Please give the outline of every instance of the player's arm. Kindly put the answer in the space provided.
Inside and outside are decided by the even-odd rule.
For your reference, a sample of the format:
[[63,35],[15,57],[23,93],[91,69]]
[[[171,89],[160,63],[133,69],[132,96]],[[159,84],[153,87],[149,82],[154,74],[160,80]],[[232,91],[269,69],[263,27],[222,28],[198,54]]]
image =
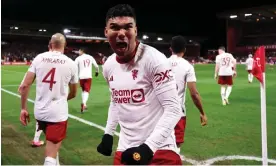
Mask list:
[[27,110],[27,102],[30,88],[33,82],[34,82],[36,70],[36,65],[38,62],[39,56],[37,56],[34,60],[29,68],[27,73],[26,73],[20,86],[18,90],[21,96],[21,107],[20,120],[22,125],[26,126],[29,121],[30,123],[30,119],[29,114]]
[[236,68],[236,60],[232,55],[232,61],[231,62],[233,65],[233,73],[235,77],[237,75]]
[[[105,130],[105,134],[109,134],[109,135],[113,136],[114,133],[117,127],[119,121],[118,118],[118,109],[117,111],[116,106],[114,102],[113,103],[112,94],[112,90],[110,89],[109,88],[110,92],[110,106],[109,106],[107,122]],[[108,78],[109,80],[108,72],[105,67],[104,65],[103,70],[103,75],[108,85],[109,85],[109,83]]]
[[96,69],[95,77],[96,76],[97,77],[99,73],[99,67],[95,59],[92,57],[92,63]]
[[[21,94],[22,87],[21,87],[26,77],[27,73],[28,72],[26,72],[22,80],[18,89],[18,93]],[[32,82],[32,85],[35,79],[34,77],[34,80]]]
[[21,109],[24,110],[22,109],[26,110],[27,108],[27,102],[29,91],[31,86],[34,81],[35,77],[35,73],[34,73],[30,71],[28,71],[25,75],[25,76],[19,88],[19,92],[21,96]]
[[157,123],[155,128],[149,137],[145,142],[149,147],[154,154],[160,147],[160,146],[171,134],[178,121],[179,121],[182,115],[182,112],[176,87],[176,83],[169,63],[167,60],[155,60],[157,63],[153,61],[149,68],[147,73],[150,73],[149,78],[152,83],[155,93],[164,110],[164,112],[162,116]]
[[205,113],[204,112],[200,95],[196,87],[196,79],[195,72],[193,66],[191,66],[187,74],[186,79],[188,88],[190,92],[191,97],[193,101],[193,102],[198,109],[200,113],[200,115],[201,125],[203,126],[207,124],[207,118]]
[[69,93],[67,99],[68,100],[75,98],[77,94],[78,77],[78,70],[77,65],[73,63],[72,65],[72,69],[71,70],[72,74],[71,79],[69,83]]
[[80,72],[79,74],[80,71],[79,62],[78,60],[78,57],[77,57],[74,62],[77,67],[77,72],[79,76]]
[[217,77],[219,70],[219,56],[217,56],[216,59],[215,72],[214,76],[215,78],[216,80],[217,78]]
[[[102,154],[106,156],[111,156],[113,143],[113,136],[119,122],[118,117],[118,111],[116,108],[116,106],[112,99],[112,90],[110,89],[111,94],[110,105],[108,110],[108,114],[107,123],[105,129],[104,135],[103,135],[101,143],[97,146],[97,151]],[[108,84],[108,77],[105,68],[103,68],[103,74]]]

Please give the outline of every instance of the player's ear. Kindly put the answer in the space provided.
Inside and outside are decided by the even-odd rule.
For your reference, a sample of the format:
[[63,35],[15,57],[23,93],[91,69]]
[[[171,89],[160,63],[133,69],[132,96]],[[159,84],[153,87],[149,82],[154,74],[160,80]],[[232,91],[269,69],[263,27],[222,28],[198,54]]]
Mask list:
[[171,52],[172,53],[173,52],[171,46],[169,49]]
[[106,26],[104,31],[105,37],[107,37],[107,33],[108,33],[107,27]]
[[138,32],[137,27],[135,24],[134,30],[135,32],[135,36],[137,37]]

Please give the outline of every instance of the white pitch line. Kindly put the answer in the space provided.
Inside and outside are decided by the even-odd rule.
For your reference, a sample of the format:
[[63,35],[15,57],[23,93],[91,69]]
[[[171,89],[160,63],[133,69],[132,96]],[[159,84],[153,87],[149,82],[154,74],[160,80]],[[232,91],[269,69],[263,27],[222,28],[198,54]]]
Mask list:
[[[94,123],[78,117],[73,115],[69,114],[69,117],[83,123],[94,127],[100,129],[104,131],[105,129],[104,127]],[[1,88],[1,90],[11,95],[15,96],[19,98],[21,98],[21,96],[15,93],[5,89]],[[29,102],[34,103],[34,100],[28,99]],[[119,136],[119,133],[117,132],[113,133],[118,136]]]
[[20,73],[24,73],[26,72],[21,72],[17,71],[7,70],[1,69],[1,71],[7,72]]
[[[14,85],[16,84],[12,85],[1,85],[1,87],[19,87],[20,84]],[[31,85],[35,85],[37,84],[33,84]]]
[[[230,160],[247,160],[260,161],[261,163],[262,159],[263,158],[251,156],[244,156],[234,155],[232,156],[221,156],[213,158],[203,161],[200,162],[201,164],[206,165],[210,165],[214,163],[219,161]],[[272,159],[268,159],[268,162],[274,164],[276,164],[276,160]]]
[[17,85],[1,85],[1,87],[14,87],[18,86],[19,88],[19,84]]
[[[183,155],[182,161],[185,161],[194,165],[210,165],[214,163],[219,161],[230,160],[247,160],[262,161],[262,158],[258,157],[250,156],[243,156],[236,155],[232,156],[221,156],[209,159],[202,161],[198,161],[193,159],[187,158],[184,156]],[[104,131],[105,129],[104,127],[94,123],[78,117],[73,115],[69,114],[69,117],[85,124],[89,125]],[[1,88],[1,90],[9,94],[17,97],[20,98],[21,96],[15,93],[5,89]],[[272,159],[268,159],[268,162],[274,164],[276,164],[276,160]],[[29,102],[34,103],[34,100],[28,99]],[[119,133],[117,132],[113,133],[117,136],[119,136]]]

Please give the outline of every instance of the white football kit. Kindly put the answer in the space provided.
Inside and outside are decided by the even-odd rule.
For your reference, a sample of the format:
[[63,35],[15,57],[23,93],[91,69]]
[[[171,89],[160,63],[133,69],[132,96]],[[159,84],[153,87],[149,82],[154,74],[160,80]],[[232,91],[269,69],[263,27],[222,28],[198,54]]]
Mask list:
[[253,58],[248,58],[245,63],[246,65],[246,69],[248,70],[252,70],[253,66],[253,62],[254,62]]
[[28,70],[30,72],[35,73],[36,77],[36,96],[34,110],[34,115],[37,120],[49,122],[57,122],[66,121],[68,118],[68,104],[67,100],[69,87],[68,86],[69,83],[75,84],[78,83],[77,67],[73,61],[65,55],[59,52],[51,51],[52,52],[47,52],[37,55]]
[[182,111],[179,103],[179,99],[177,95],[176,84],[170,65],[165,55],[154,48],[150,46],[140,43],[133,59],[129,63],[121,64],[116,61],[116,54],[111,55],[104,64],[103,71],[104,78],[108,81],[111,94],[111,101],[109,109],[108,117],[105,134],[113,135],[114,132],[118,123],[120,124],[120,133],[117,151],[123,151],[129,148],[138,146],[145,143],[150,147],[153,152],[162,149],[171,150],[177,152],[177,149],[174,132],[174,127],[180,119],[182,115]]
[[221,54],[216,56],[216,64],[220,65],[219,66],[219,71],[218,75],[221,76],[232,76],[233,74],[233,72],[232,68],[235,62],[235,60],[233,56],[231,55],[233,54],[227,53],[223,53]]
[[75,63],[77,64],[79,72],[79,78],[81,79],[85,79],[92,78],[92,65],[94,65],[94,66],[97,70],[97,72],[99,72],[98,69],[98,65],[95,59],[90,55],[86,54],[83,54],[79,56],[75,59]]
[[186,88],[187,82],[196,82],[196,78],[194,68],[188,61],[183,58],[179,57],[176,55],[172,55],[169,59],[170,65],[171,63],[172,70],[175,75],[176,83],[177,84],[178,96],[180,97],[180,101],[183,111],[184,109],[184,115],[182,116],[186,116],[185,101],[186,92],[187,86]]

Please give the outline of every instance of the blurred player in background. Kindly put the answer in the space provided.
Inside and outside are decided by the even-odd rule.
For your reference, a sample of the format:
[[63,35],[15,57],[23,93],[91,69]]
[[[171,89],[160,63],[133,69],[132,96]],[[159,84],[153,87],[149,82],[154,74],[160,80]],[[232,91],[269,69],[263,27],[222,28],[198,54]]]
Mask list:
[[[44,141],[41,141],[39,140],[42,132],[44,130],[39,129],[39,126],[37,121],[36,123],[36,127],[34,137],[32,141],[31,142],[31,146],[34,147],[39,147],[43,145],[44,145]],[[18,89],[18,92],[21,93],[20,91],[21,87],[22,84],[26,76],[27,72],[26,72],[22,81]],[[49,42],[48,48],[49,52],[51,51],[51,47]],[[34,83],[34,80],[33,81]]]
[[234,59],[233,60],[232,69],[233,73],[233,77],[236,77],[237,75],[236,70],[237,62],[235,58],[233,56]]
[[87,102],[89,97],[90,89],[91,91],[92,77],[92,66],[93,64],[96,69],[95,76],[97,77],[99,72],[99,68],[97,63],[95,59],[90,55],[86,54],[85,48],[81,48],[79,51],[79,55],[81,55],[75,59],[75,63],[77,64],[79,76],[80,85],[82,89],[82,99],[81,108],[81,112],[82,114],[84,110],[87,110]]
[[246,58],[245,66],[246,64],[246,69],[248,72],[248,82],[251,83],[252,83],[254,77],[252,73],[252,71],[254,60],[252,57],[252,54],[249,54],[247,60]]
[[269,60],[269,63],[270,69],[274,69],[274,62],[272,58]]
[[234,56],[233,58],[232,54],[228,53],[225,52],[225,47],[220,47],[218,50],[219,55],[216,56],[215,78],[216,80],[218,76],[218,84],[222,85],[221,86],[221,94],[222,104],[224,105],[229,104],[229,97],[231,93],[232,89],[233,82],[233,78],[232,77],[236,75],[236,66]]
[[101,64],[104,65],[104,64],[107,59],[107,58],[104,54],[100,53],[99,52],[99,56],[101,57]]
[[123,164],[130,165],[146,165],[150,164],[157,165],[181,165],[182,162],[177,152],[175,137],[173,130],[182,115],[182,112],[177,93],[175,80],[171,71],[171,67],[165,55],[154,48],[138,41],[137,36],[136,17],[133,8],[128,5],[120,5],[113,7],[107,12],[105,34],[114,52],[107,60],[104,65],[103,72],[104,77],[108,82],[112,97],[108,113],[107,123],[102,141],[97,148],[97,151],[103,155],[110,156],[112,152],[113,139],[113,135],[118,124],[120,124],[120,135],[117,150],[114,156],[114,165],[119,165]]
[[[66,43],[65,37],[62,34],[58,33],[51,36],[50,47],[51,51],[37,55],[29,68],[25,78],[19,89],[21,96],[21,106],[20,121],[25,127],[30,121],[29,113],[27,110],[27,102],[29,91],[34,79],[36,79],[36,98],[34,108],[34,116],[38,123],[38,130],[43,130],[46,136],[45,158],[44,165],[59,165],[58,152],[63,140],[66,136],[68,113],[68,102],[66,101],[75,97],[77,93],[77,84],[78,82],[77,67],[73,61],[65,55],[63,54]],[[69,95],[68,92],[68,86],[69,88]]]
[[184,138],[186,122],[186,111],[185,102],[186,90],[186,86],[188,86],[190,93],[192,99],[195,105],[198,109],[200,113],[201,126],[205,126],[207,123],[207,119],[206,115],[203,110],[203,109],[199,92],[197,91],[196,84],[196,77],[195,73],[194,68],[188,61],[183,58],[184,55],[186,50],[186,42],[183,36],[176,36],[172,38],[171,45],[171,50],[172,54],[169,60],[172,67],[172,70],[175,75],[176,82],[178,93],[179,98],[180,96],[180,102],[182,107],[183,113],[181,120],[178,122],[175,128],[176,143],[180,154],[180,147],[183,142],[184,142]]
[[193,58],[192,63],[193,67],[195,64],[195,60]]

